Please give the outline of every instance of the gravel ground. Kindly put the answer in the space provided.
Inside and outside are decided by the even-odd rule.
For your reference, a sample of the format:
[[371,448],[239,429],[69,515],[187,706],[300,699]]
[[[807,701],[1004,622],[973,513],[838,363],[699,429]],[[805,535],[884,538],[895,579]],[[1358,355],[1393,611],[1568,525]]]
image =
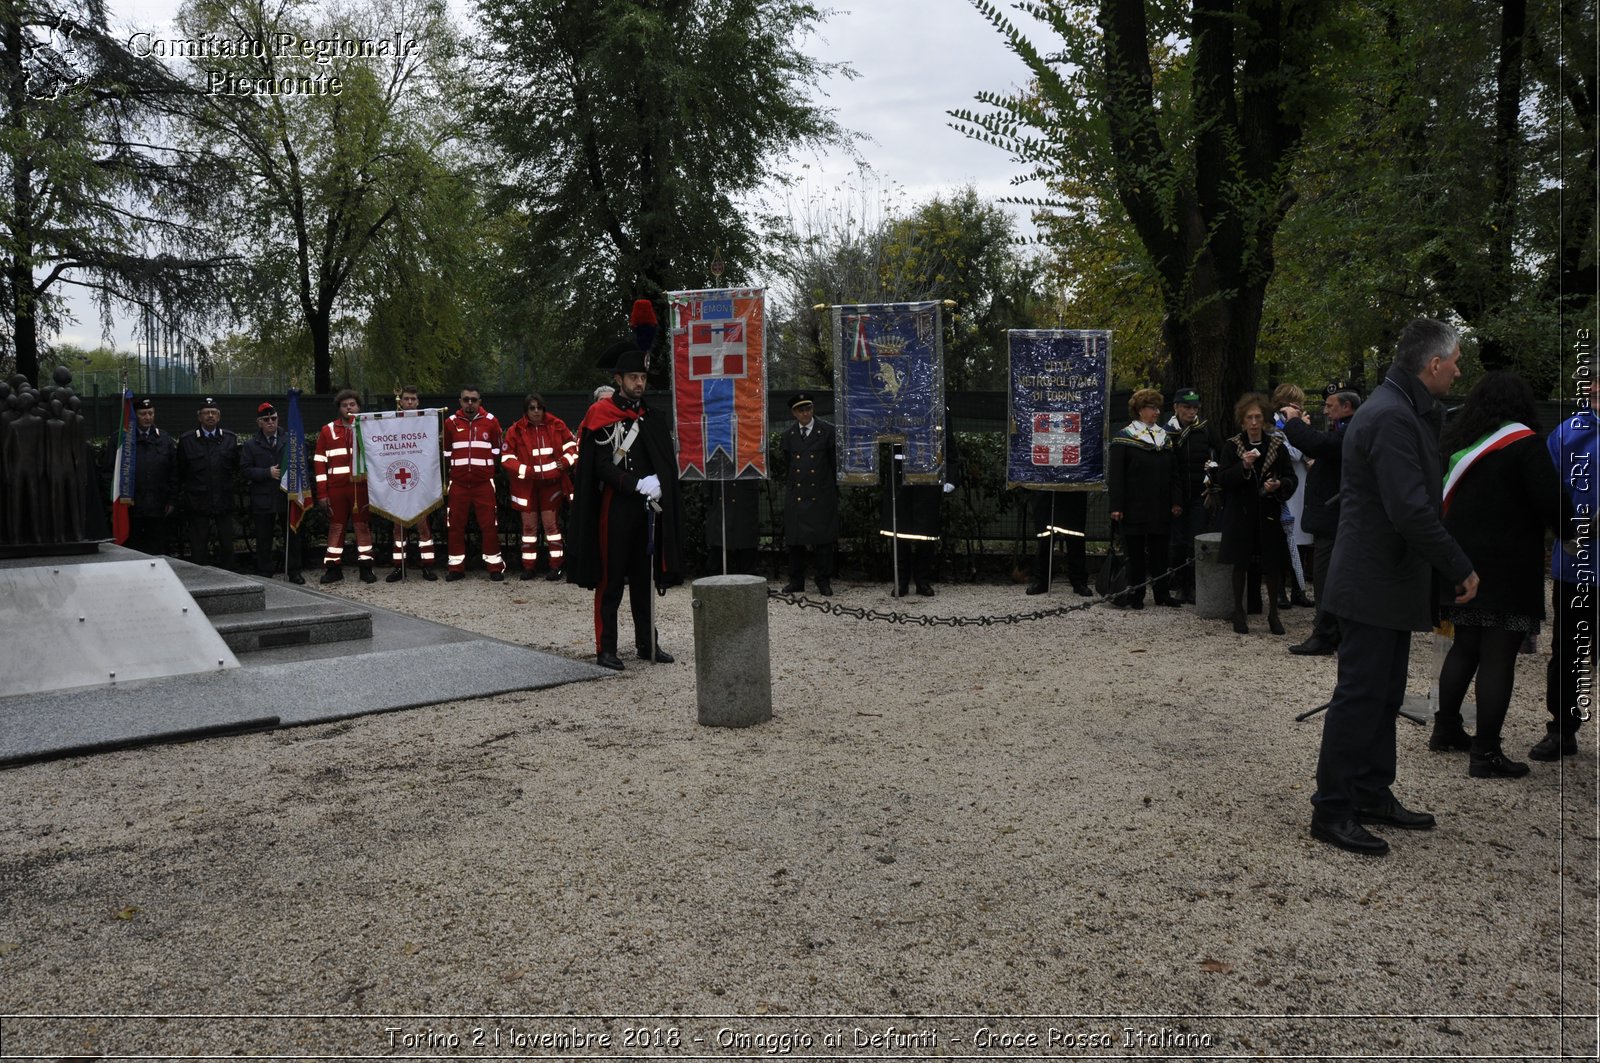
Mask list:
[[[1292,719],[1332,690],[1333,659],[1291,657],[1284,647],[1308,634],[1310,611],[1288,612],[1289,636],[1243,635],[1184,610],[1095,608],[1015,626],[923,627],[859,620],[771,603],[774,720],[750,729],[697,725],[689,589],[659,599],[662,636],[677,665],[630,665],[614,679],[309,727],[26,766],[0,774],[0,1014],[0,1056],[237,1055],[466,1058],[1021,1056],[1594,1057],[1597,989],[1597,788],[1592,730],[1578,755],[1519,780],[1470,780],[1463,754],[1430,754],[1424,728],[1401,721],[1399,796],[1441,817],[1433,833],[1386,832],[1395,850],[1387,859],[1358,858],[1311,840],[1307,830],[1320,723]],[[466,583],[340,584],[336,592],[578,659],[593,653],[588,595],[544,580],[493,585],[477,572]],[[1068,592],[1035,599],[1004,585],[942,585],[937,599],[889,600],[885,586],[837,582],[835,603],[974,617],[1080,603]],[[1522,658],[1506,747],[1518,756],[1543,733],[1543,657]],[[1427,691],[1434,655],[1418,636],[1410,689]]]

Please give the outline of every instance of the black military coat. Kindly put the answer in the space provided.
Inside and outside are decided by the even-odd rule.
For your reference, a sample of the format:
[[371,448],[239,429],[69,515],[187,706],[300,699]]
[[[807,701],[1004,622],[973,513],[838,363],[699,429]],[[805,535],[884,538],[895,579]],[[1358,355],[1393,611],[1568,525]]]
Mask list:
[[781,448],[786,464],[786,484],[784,516],[786,544],[790,546],[809,546],[835,543],[839,536],[839,516],[835,428],[819,418],[813,418],[809,437],[803,435],[798,424],[792,424],[781,436]]
[[136,432],[134,464],[134,499],[133,512],[141,516],[163,516],[167,507],[177,504],[178,487],[175,439],[169,434],[153,426],[148,436]]
[[234,508],[240,458],[238,441],[235,433],[219,428],[211,438],[206,437],[201,430],[185,433],[178,443],[178,461],[179,475],[190,513],[218,516],[231,513]]
[[[280,430],[276,437],[276,446],[270,445],[265,434],[259,431],[244,443],[241,452],[241,467],[250,497],[251,511],[255,513],[287,513],[288,496],[281,487],[282,464],[287,455],[288,435]],[[280,478],[273,477],[270,470],[274,466],[280,466]],[[308,474],[305,482],[311,482]]]

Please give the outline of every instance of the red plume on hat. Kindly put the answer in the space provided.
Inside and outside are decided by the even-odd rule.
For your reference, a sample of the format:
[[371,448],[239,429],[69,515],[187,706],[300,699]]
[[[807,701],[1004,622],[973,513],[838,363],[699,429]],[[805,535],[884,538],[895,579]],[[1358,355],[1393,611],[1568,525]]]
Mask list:
[[635,300],[630,315],[629,324],[634,336],[636,345],[640,351],[648,351],[653,348],[658,329],[658,320],[652,302],[648,299],[641,298]]

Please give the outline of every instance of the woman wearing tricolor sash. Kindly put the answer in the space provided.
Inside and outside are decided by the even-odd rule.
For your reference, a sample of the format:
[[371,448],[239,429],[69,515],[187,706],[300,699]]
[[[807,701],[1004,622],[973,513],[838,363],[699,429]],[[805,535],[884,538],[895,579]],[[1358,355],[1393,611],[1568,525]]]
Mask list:
[[[1526,776],[1529,766],[1503,756],[1501,734],[1513,687],[1516,657],[1526,637],[1538,631],[1545,614],[1543,562],[1546,530],[1558,533],[1571,505],[1537,430],[1531,389],[1518,375],[1497,370],[1480,380],[1442,434],[1441,450],[1448,455],[1443,502],[1445,528],[1471,559],[1481,581],[1477,596],[1467,605],[1446,608],[1456,631],[1439,678],[1439,705],[1429,746],[1436,751],[1470,750],[1469,775],[1475,778]],[[1477,733],[1469,736],[1462,725],[1461,705],[1476,676]]]

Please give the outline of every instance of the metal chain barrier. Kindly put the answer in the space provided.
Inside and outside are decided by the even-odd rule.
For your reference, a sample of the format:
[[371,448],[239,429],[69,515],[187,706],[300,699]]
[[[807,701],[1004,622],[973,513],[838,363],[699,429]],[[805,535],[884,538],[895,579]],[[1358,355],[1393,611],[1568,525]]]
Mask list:
[[[801,594],[790,594],[768,588],[768,597],[800,608],[814,610],[837,617],[915,626],[940,627],[989,627],[1033,622],[1067,615],[1109,602],[1114,597],[1151,587],[1159,576],[1123,591],[1066,606],[1004,615],[967,617],[957,616],[934,616],[843,605],[831,600],[816,600]],[[1180,573],[1194,564],[1192,558],[1164,574],[1169,577]]]

